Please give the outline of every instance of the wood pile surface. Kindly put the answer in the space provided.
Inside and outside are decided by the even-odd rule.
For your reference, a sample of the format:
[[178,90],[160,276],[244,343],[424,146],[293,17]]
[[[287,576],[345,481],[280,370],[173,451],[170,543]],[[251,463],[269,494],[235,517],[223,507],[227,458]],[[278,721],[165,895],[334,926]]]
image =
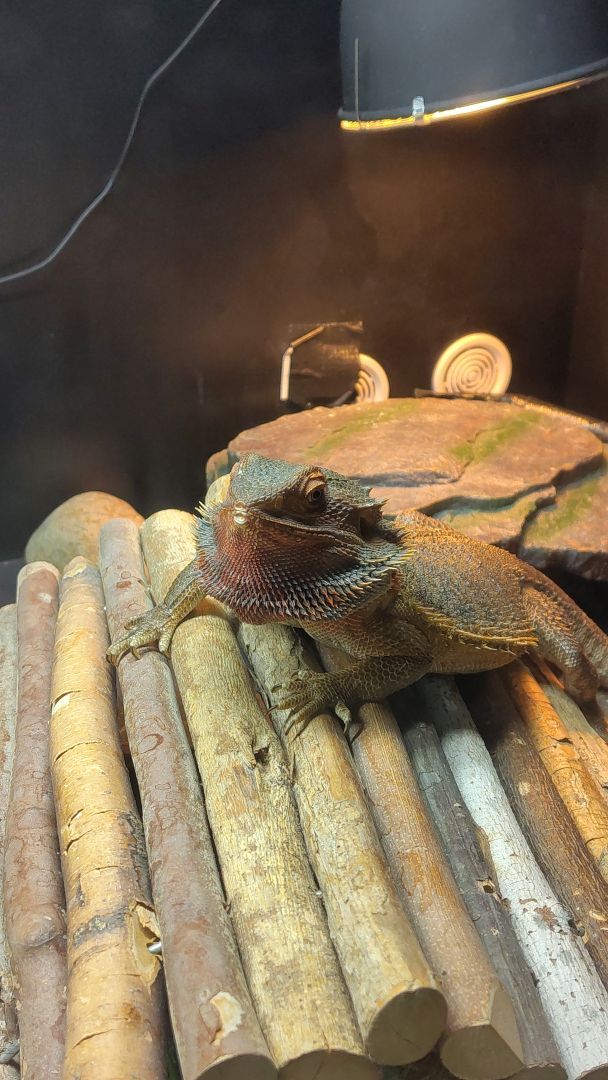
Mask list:
[[335,650],[319,656],[288,628],[237,625],[221,605],[208,600],[175,631],[169,659],[152,649],[121,660],[117,677],[104,656],[109,640],[163,595],[193,553],[192,518],[179,511],[162,511],[139,527],[136,517],[108,520],[101,529],[98,564],[76,555],[60,573],[50,563],[30,562],[20,574],[16,604],[0,609],[0,801],[3,895],[0,947],[0,1080],[150,1080],[181,1076],[186,1080],[398,1080],[498,1080],[511,1076],[549,1080],[608,1079],[608,748],[549,672],[515,664],[500,672],[459,681],[432,676],[386,703],[364,705],[360,736],[349,742],[334,716],[319,716],[296,738],[285,732],[286,714],[268,709],[292,676],[345,662]]

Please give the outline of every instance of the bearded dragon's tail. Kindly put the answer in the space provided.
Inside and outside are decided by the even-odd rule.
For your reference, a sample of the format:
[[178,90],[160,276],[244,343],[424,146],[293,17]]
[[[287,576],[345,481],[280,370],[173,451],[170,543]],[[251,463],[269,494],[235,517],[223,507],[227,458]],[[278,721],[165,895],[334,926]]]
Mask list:
[[583,650],[597,671],[599,683],[602,688],[608,688],[608,638],[583,612],[579,612],[581,620],[581,628],[575,628],[576,635],[581,642]]
[[526,566],[525,581],[536,591],[542,594],[553,608],[556,623],[565,629],[576,642],[597,673],[599,683],[604,688],[608,687],[608,637],[578,606],[562,589],[544,575],[530,566]]

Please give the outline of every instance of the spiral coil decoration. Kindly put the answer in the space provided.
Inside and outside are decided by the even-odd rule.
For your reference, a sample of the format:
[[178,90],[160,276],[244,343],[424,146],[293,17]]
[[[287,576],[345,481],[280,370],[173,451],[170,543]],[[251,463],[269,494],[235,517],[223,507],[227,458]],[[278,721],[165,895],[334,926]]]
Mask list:
[[501,340],[487,333],[473,333],[460,338],[454,342],[444,351],[435,365],[432,375],[432,390],[439,392],[457,394],[502,394],[508,389],[512,372],[512,364],[509,350]]
[[355,386],[356,399],[357,403],[385,400],[390,396],[390,388],[388,378],[384,369],[377,360],[367,354],[359,353],[360,368]]

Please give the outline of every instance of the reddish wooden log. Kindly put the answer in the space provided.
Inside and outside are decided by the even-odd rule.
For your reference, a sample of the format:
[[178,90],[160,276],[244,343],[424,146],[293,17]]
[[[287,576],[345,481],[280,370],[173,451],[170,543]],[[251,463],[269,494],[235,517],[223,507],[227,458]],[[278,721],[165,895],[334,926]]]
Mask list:
[[507,910],[492,879],[493,872],[478,843],[478,832],[455,782],[433,723],[432,698],[423,696],[422,685],[398,696],[398,715],[402,721],[402,732],[419,783],[464,901],[493,964],[514,1005],[523,1048],[525,1067],[517,1076],[521,1079],[525,1075],[531,1080],[563,1080],[565,1073],[542,1006],[537,986],[517,938]]
[[559,716],[567,732],[568,737],[580,758],[601,789],[604,799],[608,801],[608,745],[589,723],[579,706],[570,698],[554,673],[546,664],[537,659],[534,664],[529,664],[536,680]]
[[[17,703],[17,625],[15,604],[0,609],[0,897],[3,892],[5,832],[6,819],[13,762]],[[0,1060],[8,1055],[18,1044],[17,1018],[14,997],[13,979],[8,954],[3,905],[0,905]],[[0,1063],[0,1080],[14,1080],[19,1074],[16,1065]]]
[[530,737],[586,846],[597,865],[602,877],[608,881],[608,804],[599,786],[579,756],[566,727],[529,669],[517,661],[501,671],[501,679],[516,707]]
[[[139,786],[154,900],[162,938],[163,959],[174,1034],[184,1080],[221,1076],[222,1080],[269,1080],[277,1075],[251,1002],[224,899],[196,769],[182,721],[168,659],[152,649],[138,659],[129,654],[123,658],[117,671],[123,694],[125,725]],[[137,526],[133,521],[118,519],[103,525],[100,535],[100,566],[112,641],[123,634],[127,621],[151,608]]]
[[586,847],[535,748],[525,727],[498,674],[488,673],[479,679],[467,681],[463,686],[465,697],[492,757],[493,762],[521,827],[529,842],[540,866],[560,899],[575,921],[603,982],[608,988],[608,887]]
[[[448,1005],[447,1027],[440,1043],[440,1056],[444,1065],[456,1076],[476,1080],[511,1076],[522,1067],[523,1053],[512,1004],[499,980],[466,909],[427,810],[394,715],[385,703],[368,703],[358,710],[363,729],[351,746],[372,810],[374,819],[403,902],[419,940]],[[320,652],[327,671],[340,670],[353,662],[341,652],[325,647]]]
[[64,1060],[66,971],[65,898],[59,856],[49,754],[49,728],[53,647],[58,605],[58,571],[48,564],[31,563],[19,574],[17,600],[18,638],[18,704],[13,772],[6,830],[4,897],[8,940],[15,976],[18,1001],[22,1074],[29,1080],[60,1080]]

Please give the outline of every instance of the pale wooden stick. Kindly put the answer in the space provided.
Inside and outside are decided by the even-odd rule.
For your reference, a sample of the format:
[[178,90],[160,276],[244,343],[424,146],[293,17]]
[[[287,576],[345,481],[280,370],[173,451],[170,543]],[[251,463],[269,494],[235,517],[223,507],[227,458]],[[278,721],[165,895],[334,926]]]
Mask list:
[[577,936],[571,932],[568,916],[537,866],[501,786],[484,743],[452,681],[435,677],[427,677],[417,686],[432,714],[448,761],[463,798],[474,820],[484,852],[491,862],[499,891],[507,904],[520,945],[537,980],[541,1000],[569,1080],[585,1076],[597,1080],[608,1080],[608,995],[587,953]]
[[158,936],[151,900],[142,830],[120,746],[115,711],[111,669],[105,659],[108,637],[99,572],[79,556],[67,565],[62,581],[53,671],[51,729],[51,762],[67,902],[69,966],[66,1053],[63,1080],[116,1080],[117,1076],[165,1079],[162,982],[158,958],[148,951],[147,944]]
[[608,881],[608,803],[604,798],[601,790],[581,760],[560,717],[527,667],[517,662],[509,665],[501,673],[501,677],[535,747],[588,850],[594,859],[603,878]]
[[[204,786],[205,802],[236,935],[254,1003],[271,1051],[284,1080],[345,1080],[367,1080],[377,1074],[374,1066],[364,1057],[351,1006],[329,936],[326,919],[307,858],[280,743],[261,710],[228,619],[221,605],[206,601],[203,617],[188,618],[176,629],[170,654]],[[177,574],[194,556],[193,519],[181,511],[163,511],[148,519],[142,529],[143,548],[156,601],[163,598]]]
[[[164,967],[174,1034],[184,1080],[219,1076],[224,1080],[270,1080],[276,1074],[252,1005],[225,905],[196,768],[183,726],[168,659],[149,650],[138,660],[129,653],[117,668],[123,696],[125,723],[139,788],[155,905],[161,933]],[[137,524],[129,520],[116,519],[103,526],[100,533],[100,565],[111,639],[122,636],[127,621],[150,609]]]
[[571,699],[551,670],[547,665],[536,660],[532,668],[532,672],[544,693],[559,716],[578,755],[600,787],[604,799],[608,801],[608,745],[589,723],[579,706]]
[[[3,890],[5,833],[6,819],[14,754],[15,732],[17,704],[17,625],[15,604],[0,609],[0,897]],[[4,905],[0,903],[0,1054],[7,1054],[18,1042],[18,1034],[13,982],[7,948],[4,911]],[[0,1080],[11,1080],[19,1075],[16,1066],[9,1064],[0,1064]]]
[[[500,982],[465,907],[425,805],[395,718],[387,703],[369,704],[359,707],[362,729],[351,748],[372,809],[374,819],[404,905],[448,1005],[447,1027],[439,1049],[442,1062],[454,1075],[472,1080],[499,1080],[521,1070],[523,1053],[512,1003]],[[338,671],[352,665],[353,661],[336,649],[322,648],[320,654],[327,671]]]
[[509,797],[512,808],[540,866],[558,897],[574,918],[604,984],[608,989],[608,888],[548,774],[513,703],[506,691],[500,675],[490,673],[467,684],[466,699],[484,738],[501,781]]
[[398,695],[397,714],[402,723],[403,736],[419,783],[464,901],[493,964],[514,1005],[523,1048],[525,1068],[517,1074],[520,1080],[525,1076],[530,1080],[561,1080],[565,1073],[545,1016],[535,981],[514,931],[510,917],[492,879],[492,872],[480,849],[474,823],[458,789],[432,722],[434,716],[414,687]]
[[65,990],[66,980],[64,890],[61,874],[49,760],[49,728],[51,673],[57,609],[58,571],[46,563],[32,563],[23,568],[18,579],[17,606],[18,634],[18,705],[13,769],[6,827],[4,894],[7,938],[10,949],[19,1005],[20,1052],[22,1073],[30,1080],[54,1080],[62,1075],[65,1031]]
[[[385,1064],[402,1064],[424,1057],[438,1040],[446,1018],[445,1004],[398,896],[346,743],[335,719],[323,715],[287,744],[293,756],[296,799],[311,861],[324,896],[331,931],[368,1050],[374,1059]],[[280,626],[255,627],[242,624],[238,633],[258,680],[273,703],[278,690],[296,676],[320,668],[310,651],[290,629]],[[275,724],[283,736],[287,715],[283,712],[274,713]],[[519,1063],[514,1054],[510,1059],[515,1069]]]

